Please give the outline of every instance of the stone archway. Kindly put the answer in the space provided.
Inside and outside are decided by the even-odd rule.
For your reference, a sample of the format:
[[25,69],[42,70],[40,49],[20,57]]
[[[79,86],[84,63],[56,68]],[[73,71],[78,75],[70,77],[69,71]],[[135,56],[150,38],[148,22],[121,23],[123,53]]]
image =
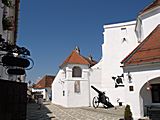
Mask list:
[[[159,97],[159,98],[154,98],[154,95],[152,94],[156,94],[154,92],[155,86],[159,86],[160,88],[160,77],[158,77],[153,79],[152,79],[145,83],[142,87],[140,91],[140,105],[141,111],[144,116],[149,116],[149,112],[148,114],[149,109],[153,106],[155,107],[160,106],[160,98],[160,91],[159,94],[158,92],[159,96],[155,96],[158,97]],[[155,103],[154,99],[158,99],[159,99],[159,102]]]

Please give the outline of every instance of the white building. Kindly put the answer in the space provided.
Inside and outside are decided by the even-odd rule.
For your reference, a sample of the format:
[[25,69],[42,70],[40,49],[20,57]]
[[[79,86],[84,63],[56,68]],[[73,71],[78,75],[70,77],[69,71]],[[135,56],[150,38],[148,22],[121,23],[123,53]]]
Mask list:
[[[160,20],[160,0],[154,0],[151,4],[143,9],[139,14],[136,20],[127,22],[105,25],[103,34],[104,36],[104,42],[102,46],[102,59],[95,65],[91,67],[85,64],[79,63],[71,64],[65,61],[57,75],[52,85],[53,95],[53,102],[61,105],[68,106],[85,106],[90,105],[93,98],[97,93],[89,86],[93,85],[102,91],[104,91],[109,98],[111,102],[115,106],[120,104],[117,102],[122,102],[123,105],[129,104],[135,120],[142,117],[155,113],[154,110],[160,110],[157,106],[160,106],[160,56],[160,26],[159,28]],[[81,68],[83,72],[81,78],[73,78],[73,70],[74,66],[82,67]],[[80,80],[80,89],[84,90],[78,94],[75,94],[74,86]],[[85,95],[84,96],[83,91],[85,91]]]
[[47,75],[46,75],[41,79],[33,86],[32,91],[32,92],[36,94],[33,95],[37,96],[35,95],[42,95],[44,100],[49,101],[50,101],[51,95],[52,94],[51,91],[52,93],[51,89],[51,85],[54,80],[55,76]]
[[90,67],[97,63],[93,60],[92,61],[92,57],[88,58],[85,57],[80,54],[80,51],[78,47],[76,47],[76,49],[72,51],[72,52],[63,63],[60,67],[60,69],[52,85],[52,102],[68,107],[73,107],[88,106],[90,105],[89,100],[90,102],[90,98],[89,84],[89,71]]

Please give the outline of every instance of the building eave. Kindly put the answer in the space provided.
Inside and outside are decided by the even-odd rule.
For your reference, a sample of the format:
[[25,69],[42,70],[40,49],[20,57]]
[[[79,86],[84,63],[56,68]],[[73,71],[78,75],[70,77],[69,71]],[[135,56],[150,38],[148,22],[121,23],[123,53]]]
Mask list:
[[130,21],[117,23],[109,24],[107,26],[107,24],[102,27],[105,29],[113,28],[120,27],[128,26],[132,25],[136,25],[136,20],[132,21]]

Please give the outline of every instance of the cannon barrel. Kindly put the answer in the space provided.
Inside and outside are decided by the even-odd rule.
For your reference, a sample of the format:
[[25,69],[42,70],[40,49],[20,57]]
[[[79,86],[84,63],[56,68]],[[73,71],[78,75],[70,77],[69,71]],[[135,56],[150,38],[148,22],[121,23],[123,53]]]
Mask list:
[[93,86],[90,87],[93,88],[97,93],[102,94],[102,92]]

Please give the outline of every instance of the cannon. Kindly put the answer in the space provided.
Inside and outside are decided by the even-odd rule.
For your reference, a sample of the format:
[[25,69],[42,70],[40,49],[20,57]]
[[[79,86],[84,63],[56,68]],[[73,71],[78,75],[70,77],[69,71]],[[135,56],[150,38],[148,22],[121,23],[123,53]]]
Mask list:
[[102,103],[105,108],[109,108],[114,107],[109,100],[109,97],[105,96],[105,92],[103,92],[99,90],[93,86],[90,87],[95,90],[98,94],[98,96],[95,96],[92,101],[93,107],[96,108],[99,106],[99,103]]

